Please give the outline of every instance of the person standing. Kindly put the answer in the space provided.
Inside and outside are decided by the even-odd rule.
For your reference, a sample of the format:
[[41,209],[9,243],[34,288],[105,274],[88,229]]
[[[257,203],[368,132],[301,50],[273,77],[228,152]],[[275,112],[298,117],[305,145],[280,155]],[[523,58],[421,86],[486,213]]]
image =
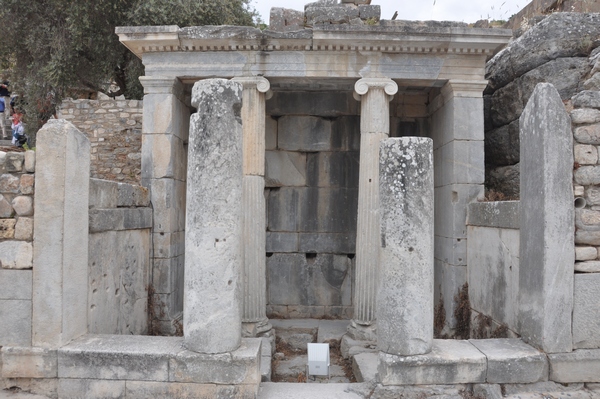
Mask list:
[[6,112],[9,106],[10,97],[10,93],[8,89],[9,81],[4,81],[0,86],[0,127],[2,131],[2,138],[7,139],[11,137],[7,133],[7,113],[10,118],[10,111]]

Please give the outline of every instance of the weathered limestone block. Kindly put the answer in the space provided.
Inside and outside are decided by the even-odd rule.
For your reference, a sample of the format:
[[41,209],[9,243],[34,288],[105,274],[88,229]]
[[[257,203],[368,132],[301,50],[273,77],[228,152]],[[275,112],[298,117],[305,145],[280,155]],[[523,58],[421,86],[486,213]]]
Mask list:
[[433,144],[430,138],[403,138],[382,140],[380,147],[379,170],[381,227],[380,270],[376,307],[378,340],[378,349],[386,353],[397,355],[417,355],[427,353],[431,350],[433,337],[433,201]]
[[396,356],[380,352],[378,370],[380,382],[384,385],[416,385],[441,384],[484,383],[486,378],[487,361],[485,355],[467,341],[455,340],[434,340],[431,352],[423,355],[407,356]]
[[36,157],[35,155],[35,151],[29,150],[25,152],[24,161],[25,172],[32,173],[35,171],[35,161]]
[[332,6],[318,6],[306,7],[305,10],[306,25],[310,26],[322,24],[338,24],[349,23],[351,20],[359,17],[359,12],[358,8],[341,5],[336,5]]
[[325,152],[311,153],[307,154],[307,183],[310,186],[327,187],[347,187],[354,188],[358,187],[359,171],[359,152],[349,151],[336,151],[334,152]]
[[302,28],[304,24],[304,14],[303,12],[291,9],[278,7],[272,7],[270,11],[269,28],[270,30],[279,31],[283,31],[298,30]]
[[267,187],[294,186],[306,186],[306,154],[297,152],[275,151],[266,151],[264,155],[266,167],[265,174],[265,184]]
[[571,111],[571,119],[574,124],[591,124],[600,122],[600,110],[585,108],[580,109],[575,109]]
[[13,270],[0,268],[0,300],[31,300],[32,290],[32,270]]
[[576,128],[574,132],[574,137],[577,142],[584,144],[591,144],[596,145],[600,144],[600,124],[594,124],[592,125],[584,126]]
[[[60,379],[58,387],[58,397],[65,399],[75,399],[85,397],[90,399],[105,398],[114,398],[135,397],[125,393],[126,381],[83,379]],[[168,395],[162,396],[161,395],[155,396],[149,395],[145,397],[169,397]]]
[[32,335],[31,327],[32,307],[32,301],[25,299],[21,300],[8,300],[0,299],[0,320],[3,320],[0,324],[0,346],[18,346],[27,347],[32,345],[31,337]]
[[589,261],[585,262],[576,262],[575,265],[575,270],[576,272],[587,273],[600,273],[600,261]]
[[322,118],[311,116],[283,116],[278,121],[278,145],[279,149],[293,151],[326,151],[331,149],[332,126],[332,122]]
[[[521,36],[493,58],[486,66],[486,76],[492,89],[496,89],[504,86],[516,78],[549,61],[559,58],[575,57],[586,52],[585,48],[586,44],[582,36],[596,37],[600,32],[600,17],[596,14],[562,13],[553,13]],[[579,29],[572,29],[575,25]]]
[[584,245],[591,245],[600,246],[600,231],[593,231],[577,230],[575,233],[575,244]]
[[29,196],[16,196],[12,202],[12,206],[16,213],[20,216],[29,216],[33,215],[34,210],[33,203],[33,198]]
[[42,348],[28,347],[7,347],[2,349],[1,354],[3,367],[2,372],[3,378],[56,378],[58,374],[57,359],[57,355],[56,351]]
[[87,311],[88,233],[89,179],[90,145],[89,140],[70,123],[62,120],[49,120],[37,134],[37,148],[36,153],[37,171],[35,175],[36,205],[34,238],[33,309],[33,345],[43,347],[58,347],[87,332]]
[[89,205],[90,209],[99,208],[97,209],[117,208],[118,186],[119,183],[111,181],[92,178],[90,180],[90,192],[89,197],[90,201]]
[[596,146],[590,145],[574,145],[574,161],[581,165],[595,165],[598,161],[598,151]]
[[575,249],[575,258],[577,261],[581,261],[592,260],[596,259],[598,255],[597,250],[595,247],[589,247],[577,246]]
[[587,166],[582,166],[578,168],[574,171],[574,179],[576,183],[584,186],[591,185],[595,185],[600,184],[600,166],[593,166],[585,165]]
[[21,193],[22,194],[26,195],[30,195],[34,193],[34,180],[35,178],[33,174],[25,174],[21,176],[20,181],[19,189]]
[[363,20],[369,20],[378,21],[381,17],[381,5],[376,5],[362,4],[358,6],[359,14],[359,18]]
[[15,235],[15,231],[16,219],[0,219],[0,239],[13,239]]
[[14,210],[11,204],[6,197],[1,194],[0,195],[0,218],[9,218],[13,216],[14,214]]
[[540,381],[546,381],[548,378],[548,361],[545,354],[524,343],[519,339],[478,339],[480,340],[468,340],[487,357],[487,374],[486,381],[489,383],[532,383]]
[[144,187],[130,184],[122,183],[118,183],[117,207],[142,207],[149,206],[150,202],[149,190]]
[[0,267],[7,269],[30,269],[33,265],[33,247],[31,243],[19,241],[5,241],[0,243]]
[[15,194],[19,192],[19,178],[11,174],[2,174],[0,177],[0,193],[15,193]]
[[241,293],[243,259],[242,252],[242,127],[240,114],[243,88],[242,84],[222,79],[210,79],[197,82],[192,90],[192,103],[199,111],[192,116],[190,123],[189,155],[187,181],[187,206],[185,248],[186,269],[185,278],[184,316],[185,346],[191,350],[204,353],[217,353],[233,351],[239,347],[241,340],[242,292]]
[[520,261],[519,280],[520,284],[519,304],[519,331],[524,341],[549,353],[566,352],[572,350],[571,320],[573,289],[573,269],[575,249],[572,241],[564,240],[564,236],[572,236],[574,232],[574,213],[573,209],[572,168],[573,163],[571,121],[557,92],[551,84],[538,84],[520,119],[521,133],[521,201]]
[[585,90],[579,93],[572,98],[573,106],[577,108],[589,108],[600,109],[600,91]]
[[6,156],[6,160],[5,167],[8,172],[20,172],[23,170],[24,158],[24,154],[20,152],[9,152]]
[[596,382],[600,373],[600,349],[579,349],[569,353],[564,353],[548,354],[550,365],[550,373],[549,380],[561,383],[592,382]]
[[577,349],[600,349],[600,337],[597,335],[600,330],[600,308],[597,303],[600,297],[600,262],[590,262],[597,264],[596,273],[590,274],[576,274],[574,282],[573,327],[573,346]]

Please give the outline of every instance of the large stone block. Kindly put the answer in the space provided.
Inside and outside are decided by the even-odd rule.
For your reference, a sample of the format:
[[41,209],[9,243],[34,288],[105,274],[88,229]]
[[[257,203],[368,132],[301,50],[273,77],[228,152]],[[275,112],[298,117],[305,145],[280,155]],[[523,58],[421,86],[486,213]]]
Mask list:
[[572,186],[573,142],[570,119],[555,88],[549,84],[538,84],[520,119],[521,133],[521,213],[519,287],[519,332],[526,342],[549,353],[566,352],[572,350],[571,318],[573,302],[573,269],[575,252],[573,241],[564,237],[572,237],[574,233],[573,190]]
[[277,253],[267,258],[268,303],[272,305],[337,306],[348,306],[352,305],[351,298],[353,275],[353,264],[351,259],[344,255],[318,254],[311,255],[299,254],[283,254]]
[[185,246],[186,271],[185,276],[184,321],[185,345],[188,349],[204,353],[219,353],[233,351],[240,345],[241,327],[243,257],[242,232],[242,195],[243,189],[241,105],[243,86],[239,83],[218,78],[196,82],[192,92],[192,103],[199,111],[192,116],[190,124]]
[[520,213],[518,201],[498,201],[496,202],[476,202],[468,204],[468,217],[467,224],[471,226],[492,227],[508,229],[520,229]]
[[346,115],[360,115],[360,103],[355,100],[350,91],[346,92],[338,91],[316,92],[311,91],[293,92],[279,91],[281,92],[275,92],[273,98],[266,103],[266,113],[273,116],[288,115],[311,115],[325,117],[334,117]]
[[454,312],[458,305],[455,299],[458,295],[461,289],[467,281],[467,266],[458,266],[452,265],[435,258],[434,261],[434,302],[437,307],[441,297],[443,299],[444,307],[446,314],[445,316],[447,325],[451,328],[455,328],[456,322]]
[[598,333],[600,330],[600,306],[598,305],[600,300],[600,273],[595,273],[591,274],[575,274],[574,279],[573,322],[573,346],[577,349],[600,349],[600,337]]
[[56,350],[52,350],[33,347],[5,347],[1,350],[2,364],[2,378],[57,378],[57,354]]
[[579,93],[573,97],[573,105],[578,108],[593,108],[600,109],[600,92],[592,90],[586,90]]
[[179,290],[183,290],[183,281],[184,255],[173,258],[155,258],[153,262],[152,281],[154,292],[162,294],[166,294],[178,291]]
[[266,165],[265,176],[265,183],[266,187],[297,186],[305,186],[307,181],[306,177],[306,154],[294,152],[278,151],[266,151],[265,156]]
[[305,253],[323,253],[346,254],[356,254],[356,233],[352,232],[347,233],[298,233],[298,252]]
[[485,382],[487,365],[486,356],[467,341],[451,340],[434,340],[432,350],[429,354],[410,356],[398,356],[380,353],[378,370],[380,382],[384,385],[421,385],[432,384],[441,385],[446,384],[479,383]]
[[175,232],[185,230],[186,191],[186,182],[172,179],[151,179],[142,182],[150,191],[151,201],[153,205],[153,229],[155,233],[166,232]]
[[126,397],[125,389],[126,385],[126,381],[103,380],[87,379],[67,379],[63,378],[59,380],[58,390],[58,394],[61,399],[77,399],[83,397],[90,399],[118,399]]
[[427,353],[431,350],[433,335],[433,285],[434,281],[433,248],[434,233],[433,218],[433,144],[431,139],[407,137],[383,140],[380,145],[379,160],[379,204],[381,219],[380,267],[376,309],[377,319],[378,349],[384,352],[396,355],[415,355]]
[[128,381],[126,388],[126,397],[135,399],[158,398],[202,399],[209,399],[216,398],[217,385],[213,384],[180,383],[170,382],[154,382],[132,381]]
[[592,382],[598,382],[600,374],[600,349],[579,349],[569,353],[559,353],[549,354],[548,357],[550,364],[550,374],[549,379],[556,382],[563,383]]
[[547,381],[548,377],[548,361],[545,354],[525,344],[519,339],[482,339],[469,341],[487,357],[487,374],[486,381],[489,383],[532,383],[540,381]]
[[332,133],[332,123],[330,120],[313,116],[284,116],[278,119],[278,145],[279,149],[291,151],[327,151],[331,149]]
[[33,345],[44,347],[57,347],[87,332],[87,302],[88,282],[88,238],[89,176],[90,144],[87,138],[70,123],[59,120],[51,120],[37,133],[37,172],[35,176],[36,196],[36,204],[34,240],[33,307]]
[[238,384],[259,384],[261,380],[260,369],[260,352],[261,338],[245,338],[239,348],[230,353],[216,354],[204,354],[188,351],[181,351],[169,360],[169,381],[188,383],[208,383],[237,385]]
[[297,233],[266,232],[266,251],[271,253],[276,252],[284,253],[289,252],[298,252],[298,244],[299,238]]
[[358,187],[359,169],[359,152],[320,152],[307,154],[307,182],[309,186],[326,187],[341,187],[354,188]]
[[[150,200],[149,191],[145,188],[140,186],[124,183],[118,183],[118,190],[117,207],[145,207],[150,205]],[[186,172],[184,166],[184,173]]]
[[437,151],[437,155],[440,163],[436,171],[435,181],[436,186],[440,186],[452,184],[483,184],[484,180],[484,141],[471,141],[453,140],[441,147]]
[[462,97],[452,96],[442,107],[435,111],[432,117],[430,131],[433,132],[434,149],[439,148],[448,143],[455,140],[461,140],[484,141],[483,98],[471,97]]
[[[144,134],[173,134],[185,141],[188,137],[190,110],[173,92],[177,90],[177,86],[182,85],[175,79],[170,79],[170,82],[165,81],[164,93],[155,94],[146,92],[144,99],[144,112],[142,125]],[[146,84],[144,80],[142,84]]]
[[448,264],[456,266],[467,266],[467,239],[461,238],[451,238],[439,236],[435,236],[434,249],[436,257]]
[[31,300],[32,292],[32,270],[8,270],[0,267],[0,300]]
[[89,227],[90,233],[97,233],[105,231],[120,230],[151,229],[152,225],[152,208],[127,208],[105,209],[94,209],[89,211]]
[[161,381],[169,381],[169,360],[181,351],[182,338],[121,335],[87,335],[74,341],[58,350],[58,378],[118,380]]
[[180,137],[174,134],[144,134],[142,137],[142,175],[154,178],[173,178],[179,180],[185,180],[186,174],[186,168],[187,152],[184,143]]
[[15,241],[4,241],[0,243],[0,267],[7,269],[29,269],[33,267],[33,246],[31,242]]
[[516,331],[518,320],[519,266],[519,230],[482,227],[469,227],[468,242],[468,260],[469,298],[471,306],[474,310],[492,318],[497,322],[506,324],[510,328]]
[[31,338],[32,334],[31,330],[32,306],[31,300],[8,300],[0,299],[0,320],[3,320],[0,324],[0,346],[31,346],[32,343]]
[[89,205],[90,209],[96,208],[100,209],[111,208],[116,208],[118,204],[118,191],[119,183],[111,181],[92,178],[90,181]]
[[483,198],[483,185],[458,184],[435,188],[435,215],[437,215],[435,219],[435,235],[454,238],[466,238],[466,234],[467,204]]

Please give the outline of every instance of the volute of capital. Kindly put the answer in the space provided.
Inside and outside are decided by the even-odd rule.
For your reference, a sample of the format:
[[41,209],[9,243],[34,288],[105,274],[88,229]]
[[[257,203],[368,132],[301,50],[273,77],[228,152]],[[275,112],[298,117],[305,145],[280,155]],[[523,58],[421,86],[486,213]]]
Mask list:
[[231,79],[242,84],[244,88],[256,88],[260,93],[265,93],[269,92],[270,88],[270,82],[266,78],[259,76],[254,76],[250,77],[236,77]]
[[398,87],[397,83],[392,80],[388,78],[362,78],[355,83],[355,92],[359,95],[364,95],[371,89],[383,89],[385,93],[389,96],[395,95],[398,91]]

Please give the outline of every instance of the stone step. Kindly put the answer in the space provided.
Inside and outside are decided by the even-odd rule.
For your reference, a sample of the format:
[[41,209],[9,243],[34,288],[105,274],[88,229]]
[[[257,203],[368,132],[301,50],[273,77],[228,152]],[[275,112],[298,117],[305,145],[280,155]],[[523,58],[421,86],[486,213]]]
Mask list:
[[290,399],[363,399],[364,396],[352,390],[352,384],[313,384],[291,383],[261,383],[257,399],[282,399],[280,398]]
[[357,382],[364,382],[375,381],[377,374],[377,370],[379,359],[378,353],[359,353],[353,357],[353,362],[352,364],[353,372]]

